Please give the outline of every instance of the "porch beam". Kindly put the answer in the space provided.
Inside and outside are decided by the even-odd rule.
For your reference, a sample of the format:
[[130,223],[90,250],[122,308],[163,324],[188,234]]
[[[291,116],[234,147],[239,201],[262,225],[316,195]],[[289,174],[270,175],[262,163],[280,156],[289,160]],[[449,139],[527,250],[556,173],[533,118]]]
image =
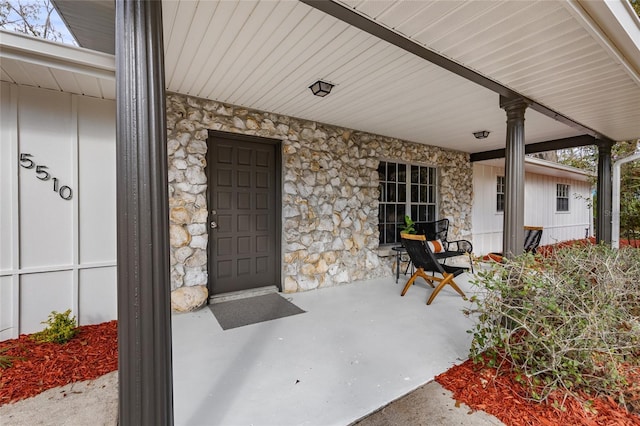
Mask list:
[[508,258],[512,258],[521,254],[524,249],[524,199],[525,173],[524,169],[525,159],[524,117],[528,103],[522,98],[510,99],[500,96],[500,107],[506,111],[507,117],[507,129],[505,159],[505,198],[503,232],[503,254]]
[[319,0],[299,0],[302,2],[335,18],[417,56],[496,93],[503,97],[511,99],[523,99],[531,108],[544,115],[563,123],[584,133],[605,141],[611,141],[608,137],[537,102],[527,98],[502,84],[483,75],[431,50],[424,46],[362,15],[353,9],[335,1]]
[[[581,135],[579,136],[569,137],[525,145],[525,154],[530,154],[564,149],[592,145],[596,144],[596,140],[594,137],[587,135]],[[474,162],[493,159],[504,158],[505,156],[505,149],[497,149],[493,150],[480,152],[470,154],[470,161]]]
[[596,242],[603,242],[610,245],[612,241],[612,189],[611,156],[613,144],[606,141],[597,141],[598,151],[598,161],[596,195],[597,199],[596,212]]
[[167,167],[162,10],[161,1],[121,0],[116,2],[116,112],[117,251],[119,402],[119,425],[173,425],[172,362],[170,302]]

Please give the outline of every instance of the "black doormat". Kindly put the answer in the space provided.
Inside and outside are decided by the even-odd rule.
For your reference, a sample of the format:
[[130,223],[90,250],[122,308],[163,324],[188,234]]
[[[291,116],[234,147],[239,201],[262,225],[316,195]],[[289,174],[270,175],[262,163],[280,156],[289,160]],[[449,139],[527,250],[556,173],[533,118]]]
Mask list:
[[306,312],[276,293],[269,294],[224,302],[211,304],[209,306],[220,325],[225,330],[285,317]]

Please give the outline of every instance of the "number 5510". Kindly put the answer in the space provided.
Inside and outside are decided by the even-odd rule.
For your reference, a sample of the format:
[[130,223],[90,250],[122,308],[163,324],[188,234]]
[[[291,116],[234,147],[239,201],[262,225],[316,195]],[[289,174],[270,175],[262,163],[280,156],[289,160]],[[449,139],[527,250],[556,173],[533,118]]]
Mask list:
[[59,186],[59,180],[55,177],[52,178],[51,174],[47,170],[49,166],[42,165],[38,165],[31,159],[34,155],[26,153],[21,153],[19,162],[21,167],[28,169],[35,169],[35,173],[37,178],[43,181],[48,181],[51,177],[53,181],[53,191],[59,194],[62,199],[67,200],[72,199],[73,193],[72,189],[67,185]]

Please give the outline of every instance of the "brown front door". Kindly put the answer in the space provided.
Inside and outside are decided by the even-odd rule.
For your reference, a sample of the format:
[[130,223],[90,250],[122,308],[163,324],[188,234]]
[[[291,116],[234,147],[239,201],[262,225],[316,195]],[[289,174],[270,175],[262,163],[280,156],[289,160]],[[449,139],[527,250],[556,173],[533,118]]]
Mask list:
[[207,161],[209,213],[209,289],[211,295],[274,285],[280,288],[280,158],[280,141],[211,131],[209,135]]

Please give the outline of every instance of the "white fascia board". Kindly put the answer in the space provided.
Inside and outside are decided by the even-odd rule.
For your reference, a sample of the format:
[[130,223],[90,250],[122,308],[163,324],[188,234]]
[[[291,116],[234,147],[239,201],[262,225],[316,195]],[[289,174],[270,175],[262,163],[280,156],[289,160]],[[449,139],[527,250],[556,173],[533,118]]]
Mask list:
[[589,12],[604,30],[613,40],[628,61],[632,63],[639,74],[640,72],[640,20],[635,11],[627,0],[607,0],[609,1],[585,2]]
[[627,0],[600,0],[596,1],[584,0],[570,0],[563,3],[567,9],[611,56],[615,60],[619,63],[636,83],[640,87],[640,20]]
[[607,0],[609,1],[585,2],[589,12],[619,48],[626,60],[630,62],[635,68],[636,72],[640,73],[640,19],[635,12],[630,4],[627,0]]
[[0,58],[12,59],[57,69],[79,73],[98,78],[111,80],[115,80],[115,56],[87,49],[55,42],[17,33],[0,30]]
[[[579,181],[587,181],[592,177],[596,176],[595,174],[589,171],[562,164],[533,157],[527,156],[525,158],[525,171],[531,173],[548,176],[553,176],[566,178]],[[492,159],[476,162],[479,164],[497,167],[504,169],[504,159]]]
[[558,172],[552,173],[545,173],[548,174],[555,175],[559,172],[565,173],[573,175],[575,180],[582,180],[586,181],[590,177],[596,176],[595,174],[589,171],[566,165],[533,157],[525,157],[525,168],[529,165],[533,166],[544,167],[544,168],[557,171]]

